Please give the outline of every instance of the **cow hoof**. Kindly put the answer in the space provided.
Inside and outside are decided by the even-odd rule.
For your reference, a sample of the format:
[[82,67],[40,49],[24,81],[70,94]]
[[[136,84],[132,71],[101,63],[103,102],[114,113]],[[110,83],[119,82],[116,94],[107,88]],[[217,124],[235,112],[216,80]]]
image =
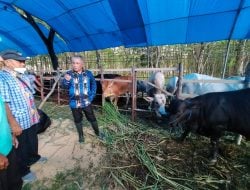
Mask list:
[[217,161],[217,158],[212,158],[211,160],[210,158],[209,165],[215,165]]
[[183,139],[178,137],[179,138],[174,138],[174,140],[178,143],[183,143],[185,141]]
[[162,124],[162,120],[158,118],[157,118],[156,122],[158,123],[156,124]]

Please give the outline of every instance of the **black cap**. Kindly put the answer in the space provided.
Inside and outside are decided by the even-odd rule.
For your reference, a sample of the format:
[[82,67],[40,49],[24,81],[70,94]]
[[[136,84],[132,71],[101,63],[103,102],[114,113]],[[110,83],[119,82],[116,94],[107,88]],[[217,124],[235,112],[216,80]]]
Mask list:
[[7,50],[5,51],[0,53],[0,55],[4,60],[11,59],[19,61],[25,61],[26,59],[26,57],[22,57],[22,54],[16,51],[12,50]]

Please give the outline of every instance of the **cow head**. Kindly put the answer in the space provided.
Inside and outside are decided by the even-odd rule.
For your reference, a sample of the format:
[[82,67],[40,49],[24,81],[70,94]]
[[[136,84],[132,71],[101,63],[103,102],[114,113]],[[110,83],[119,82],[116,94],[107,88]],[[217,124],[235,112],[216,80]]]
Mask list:
[[[171,101],[168,109],[169,113],[169,126],[172,127],[178,126],[178,125],[187,123],[196,125],[199,112],[199,103],[196,102],[189,99],[183,100],[177,99],[175,99]],[[195,128],[194,130],[196,130]]]
[[178,79],[179,78],[175,76],[170,78],[166,87],[166,91],[168,91],[170,93],[174,94],[177,88]]
[[106,97],[104,98],[109,97],[114,95],[113,88],[112,89],[113,83],[115,81],[102,81],[101,85],[102,83],[103,96]]
[[157,116],[158,117],[162,117],[163,115],[167,115],[165,108],[166,104],[166,98],[165,94],[154,94],[154,96],[152,97],[145,97],[144,99],[149,102],[150,102],[150,104],[149,109],[153,109],[155,112]]
[[142,80],[137,80],[137,92],[144,92],[142,93],[147,92],[147,82],[146,82]]

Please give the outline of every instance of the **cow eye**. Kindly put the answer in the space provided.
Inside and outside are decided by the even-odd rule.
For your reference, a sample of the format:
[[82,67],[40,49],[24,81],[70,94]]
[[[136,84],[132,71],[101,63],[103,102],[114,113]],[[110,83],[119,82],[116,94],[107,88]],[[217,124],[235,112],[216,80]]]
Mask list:
[[178,110],[176,114],[179,115],[181,115],[183,113],[179,111]]

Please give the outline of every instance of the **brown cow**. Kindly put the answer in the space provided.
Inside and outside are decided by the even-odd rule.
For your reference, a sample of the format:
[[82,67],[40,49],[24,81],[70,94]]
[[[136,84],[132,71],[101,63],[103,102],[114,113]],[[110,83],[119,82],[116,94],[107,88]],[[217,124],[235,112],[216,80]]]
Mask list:
[[[117,76],[119,77],[115,77],[114,80],[110,81],[102,81],[102,85],[103,95],[105,98],[108,97],[110,97],[111,102],[115,105],[117,106],[117,103],[120,95],[126,94],[127,99],[126,104],[127,107],[129,100],[129,93],[132,93],[132,77],[130,76]],[[131,82],[114,81],[116,80],[128,80]]]

